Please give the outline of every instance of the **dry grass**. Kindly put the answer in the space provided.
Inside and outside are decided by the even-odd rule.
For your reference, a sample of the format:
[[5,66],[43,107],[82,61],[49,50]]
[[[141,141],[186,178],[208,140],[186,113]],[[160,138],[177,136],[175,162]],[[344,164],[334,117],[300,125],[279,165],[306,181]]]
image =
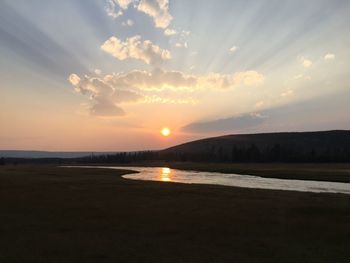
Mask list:
[[350,196],[338,194],[320,194],[259,190],[217,186],[172,184],[127,180],[120,177],[125,171],[90,169],[77,169],[36,166],[24,166],[12,167],[6,166],[0,168],[0,262],[196,262],[349,262],[350,254]]

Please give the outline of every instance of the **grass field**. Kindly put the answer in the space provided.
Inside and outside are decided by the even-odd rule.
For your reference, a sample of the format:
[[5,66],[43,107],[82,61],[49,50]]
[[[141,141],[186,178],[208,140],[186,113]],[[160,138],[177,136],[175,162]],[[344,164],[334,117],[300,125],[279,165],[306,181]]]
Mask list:
[[[42,166],[0,166],[0,263],[15,262],[350,262],[350,196],[339,194],[318,194],[294,192],[247,189],[220,186],[194,185],[126,180],[120,176],[131,171],[50,167]],[[266,165],[266,174],[270,168]],[[195,169],[209,169],[201,167]]]

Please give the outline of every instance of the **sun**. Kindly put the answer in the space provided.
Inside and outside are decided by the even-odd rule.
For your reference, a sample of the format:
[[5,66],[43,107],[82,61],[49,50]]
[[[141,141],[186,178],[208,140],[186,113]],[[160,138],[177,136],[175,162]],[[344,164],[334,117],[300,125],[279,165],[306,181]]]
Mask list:
[[169,136],[171,133],[170,129],[166,127],[165,127],[161,129],[160,133],[165,137]]

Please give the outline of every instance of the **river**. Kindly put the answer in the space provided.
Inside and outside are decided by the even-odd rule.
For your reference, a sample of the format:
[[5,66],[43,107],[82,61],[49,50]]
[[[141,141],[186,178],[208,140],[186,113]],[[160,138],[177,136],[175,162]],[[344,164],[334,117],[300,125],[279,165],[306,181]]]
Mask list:
[[173,182],[189,184],[201,184],[220,185],[249,188],[296,191],[307,192],[324,193],[337,193],[350,194],[350,183],[329,182],[321,181],[297,180],[266,178],[250,175],[228,174],[209,172],[185,171],[183,170],[171,169],[167,167],[137,167],[97,166],[84,167],[89,168],[97,168],[120,169],[128,169],[140,172],[138,173],[124,175],[123,178],[134,180],[158,181],[166,183],[171,183]]

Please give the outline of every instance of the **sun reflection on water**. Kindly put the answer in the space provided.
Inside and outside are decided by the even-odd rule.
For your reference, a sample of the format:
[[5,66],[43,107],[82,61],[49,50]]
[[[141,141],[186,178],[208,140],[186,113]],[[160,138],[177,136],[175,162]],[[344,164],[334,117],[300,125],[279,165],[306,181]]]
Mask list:
[[171,172],[171,169],[167,167],[163,167],[162,169],[161,167],[160,174],[161,181],[168,182],[172,181],[170,176]]

